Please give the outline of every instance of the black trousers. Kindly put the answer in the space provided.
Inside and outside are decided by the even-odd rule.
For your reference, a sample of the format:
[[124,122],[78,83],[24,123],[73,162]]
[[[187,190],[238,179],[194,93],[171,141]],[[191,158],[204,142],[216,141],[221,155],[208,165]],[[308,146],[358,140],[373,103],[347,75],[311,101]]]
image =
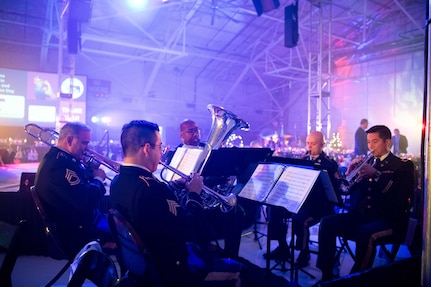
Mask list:
[[383,238],[393,236],[393,230],[391,225],[386,219],[369,217],[359,213],[352,211],[350,212],[331,215],[323,218],[320,223],[319,234],[319,248],[317,266],[323,273],[323,277],[332,275],[332,271],[335,263],[336,243],[337,236],[341,236],[351,240],[355,241],[356,245],[355,258],[355,263],[351,271],[351,273],[371,268],[373,264],[376,251],[376,243]]

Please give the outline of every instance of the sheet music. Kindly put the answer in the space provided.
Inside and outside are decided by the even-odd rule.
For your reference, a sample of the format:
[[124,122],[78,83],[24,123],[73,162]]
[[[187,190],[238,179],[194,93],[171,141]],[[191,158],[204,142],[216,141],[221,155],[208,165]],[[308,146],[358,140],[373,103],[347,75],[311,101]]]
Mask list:
[[285,167],[283,165],[275,164],[258,164],[252,175],[249,180],[245,185],[238,195],[245,198],[261,202],[263,202],[266,198],[283,171]]
[[273,205],[285,207],[289,211],[293,213],[297,213],[306,199],[320,173],[321,171],[291,166],[287,166],[283,173],[266,199],[266,203]]
[[187,175],[189,175],[193,172],[196,172],[196,169],[200,163],[201,154],[203,153],[203,149],[190,149],[189,147],[185,153],[180,163],[177,168],[178,170]]
[[[178,147],[175,152],[171,160],[169,165],[174,168],[178,169],[178,167],[184,155],[187,151],[187,148],[179,147]],[[164,178],[168,181],[170,181],[174,179],[174,177],[175,175],[177,179],[179,178],[175,173],[169,170],[165,170],[164,172],[165,172]]]

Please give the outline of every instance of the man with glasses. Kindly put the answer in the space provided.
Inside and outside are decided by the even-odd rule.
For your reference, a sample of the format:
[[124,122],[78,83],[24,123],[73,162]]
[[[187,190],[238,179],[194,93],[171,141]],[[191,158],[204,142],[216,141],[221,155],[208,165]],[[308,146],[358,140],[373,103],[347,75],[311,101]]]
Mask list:
[[[174,191],[166,184],[156,179],[153,174],[156,170],[162,155],[162,144],[158,124],[140,120],[136,120],[122,126],[121,143],[124,156],[124,163],[120,168],[120,172],[113,180],[110,188],[112,207],[118,210],[131,224],[145,243],[154,261],[155,268],[164,286],[196,286],[206,277],[208,273],[226,264],[225,260],[210,257],[205,253],[205,259],[199,256],[193,259],[189,242],[198,242],[204,224],[202,215],[204,211],[200,195],[203,185],[203,178],[197,173],[190,174],[190,180],[180,179],[176,184],[182,184],[187,190],[185,205],[181,204]],[[146,277],[129,274],[138,280],[138,286],[146,285]],[[202,262],[195,259],[200,258]]]
[[[204,214],[205,218],[205,221],[210,223],[205,226],[204,236],[201,244],[207,243],[209,250],[218,249],[210,243],[215,239],[220,238],[224,238],[224,246],[223,250],[216,250],[216,252],[220,251],[223,257],[238,258],[239,249],[241,240],[242,231],[244,227],[245,214],[244,213],[244,208],[238,204],[235,208],[226,213],[222,212],[219,208],[207,209]],[[193,148],[205,148],[206,144],[201,140],[200,130],[196,122],[190,119],[187,119],[179,124],[179,136],[182,142],[176,147]],[[226,179],[222,179],[211,177],[204,178],[205,185],[212,188],[221,180],[224,184]],[[176,149],[166,156],[166,162],[168,165],[170,161],[175,153]]]
[[180,125],[180,131],[179,133],[182,144],[180,144],[180,146],[187,147],[203,147],[206,145],[205,144],[201,142],[200,134],[200,130],[196,123],[192,120],[186,119]]

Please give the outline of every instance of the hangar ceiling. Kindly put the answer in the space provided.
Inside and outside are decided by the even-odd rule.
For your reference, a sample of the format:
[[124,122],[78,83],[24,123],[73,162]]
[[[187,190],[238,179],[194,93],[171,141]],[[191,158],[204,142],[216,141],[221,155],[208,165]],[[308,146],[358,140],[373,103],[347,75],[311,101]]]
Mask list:
[[[282,113],[289,104],[275,93],[277,89],[294,85],[296,94],[324,93],[329,87],[352,79],[341,78],[334,72],[338,67],[424,49],[425,2],[420,0],[323,0],[280,1],[280,7],[258,16],[252,0],[151,0],[145,11],[132,10],[124,0],[72,0],[68,1],[50,0],[3,0],[0,4],[0,46],[2,51],[10,51],[38,55],[40,71],[69,73],[75,56],[67,53],[67,18],[72,14],[81,21],[81,43],[78,54],[107,69],[115,69],[126,62],[144,62],[152,68],[146,81],[143,96],[148,95],[161,68],[166,66],[183,75],[211,79],[218,78],[233,83],[223,99],[225,103],[235,97],[234,88],[249,76],[256,78],[262,89],[259,93],[273,102],[273,106]],[[285,47],[285,7],[298,4],[299,37],[298,45],[291,48]],[[314,78],[313,87],[309,83],[309,78]],[[62,59],[56,68],[57,59]],[[79,9],[71,11],[72,6]]]

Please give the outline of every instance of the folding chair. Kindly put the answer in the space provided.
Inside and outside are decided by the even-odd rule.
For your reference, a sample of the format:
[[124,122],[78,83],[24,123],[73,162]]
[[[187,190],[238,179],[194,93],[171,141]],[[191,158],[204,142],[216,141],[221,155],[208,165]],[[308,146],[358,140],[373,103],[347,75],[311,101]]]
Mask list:
[[44,287],[49,287],[53,285],[66,271],[70,266],[73,261],[73,258],[68,258],[61,245],[59,240],[52,227],[51,221],[49,219],[42,205],[39,197],[35,189],[35,186],[32,186],[30,189],[31,194],[37,210],[42,220],[44,226],[44,230],[47,240],[49,255],[52,259],[61,260],[66,259],[67,261],[63,267]]
[[[133,277],[145,278],[145,284],[155,287],[161,287],[162,283],[154,267],[152,258],[149,251],[130,223],[115,209],[110,209],[108,215],[108,222],[115,239],[120,250],[123,263],[128,270],[128,274],[132,276],[122,278],[118,286],[125,286],[129,287],[134,286],[142,286],[143,282],[139,281],[133,282]],[[240,286],[240,264],[233,260],[226,259],[229,263],[219,267],[217,271],[209,272],[200,286],[224,286],[229,285]]]
[[92,241],[85,245],[75,258],[71,266],[71,275],[67,287],[81,287],[87,279],[94,283],[98,287],[114,287],[119,283],[119,279],[116,267],[114,263],[110,257],[102,251],[100,244],[96,241]]
[[5,222],[0,221],[0,245],[5,251],[5,255],[2,263],[0,269],[0,281],[3,287],[12,287],[11,275],[17,259],[18,255],[18,246],[17,244],[20,237],[20,230],[27,220],[21,220],[17,225],[9,224]]
[[149,252],[143,242],[129,222],[115,209],[110,209],[108,213],[108,221],[111,231],[120,251],[122,261],[124,265],[128,270],[127,275],[120,279],[119,286],[137,286],[143,282],[138,282],[137,278],[146,277],[151,282],[151,286],[158,287],[163,286],[153,266],[153,261]]

